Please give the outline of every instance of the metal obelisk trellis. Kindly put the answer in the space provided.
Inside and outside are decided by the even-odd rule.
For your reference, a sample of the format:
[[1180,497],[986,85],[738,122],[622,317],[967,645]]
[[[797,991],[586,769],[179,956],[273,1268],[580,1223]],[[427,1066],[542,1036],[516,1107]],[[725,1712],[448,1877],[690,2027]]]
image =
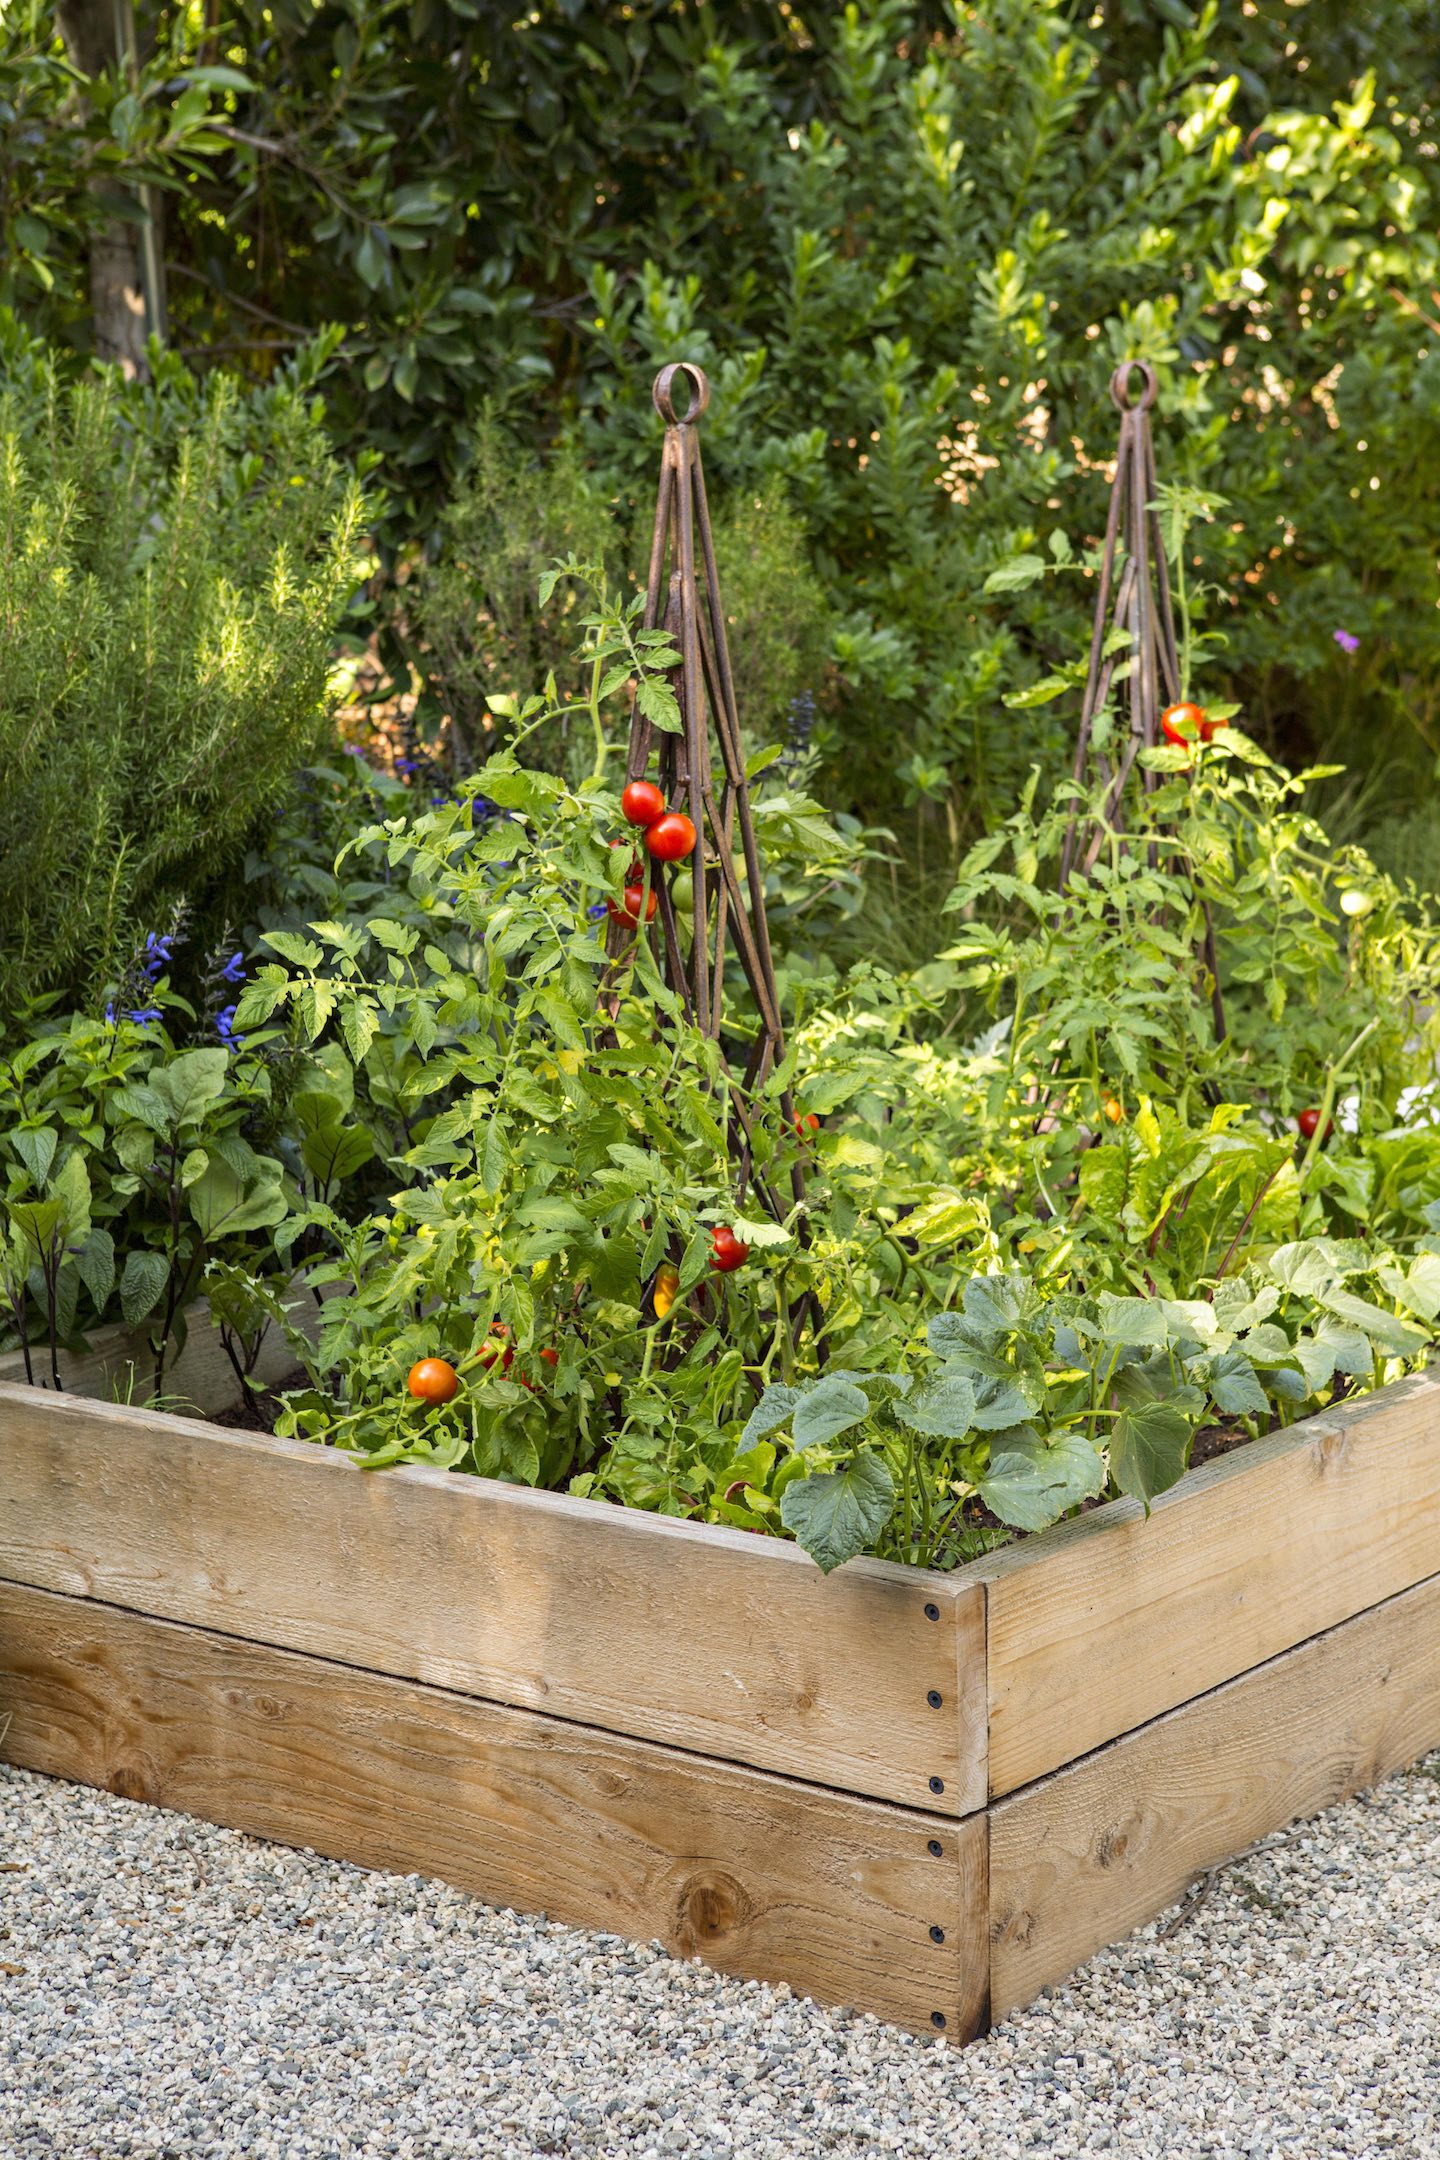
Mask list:
[[[1164,707],[1181,700],[1182,688],[1167,565],[1159,525],[1155,458],[1150,416],[1159,388],[1154,370],[1146,362],[1126,361],[1113,371],[1108,391],[1121,416],[1119,445],[1109,507],[1073,775],[1078,790],[1089,792],[1087,784],[1098,779],[1102,792],[1097,810],[1085,814],[1078,795],[1061,851],[1060,886],[1089,873],[1111,839],[1123,833],[1123,801],[1140,753],[1162,742],[1161,717]],[[1116,723],[1113,749],[1096,750],[1094,725],[1108,698],[1118,666],[1123,660],[1128,728]],[[1226,1025],[1216,967],[1214,929],[1207,904],[1200,954],[1218,1039],[1225,1037]],[[1150,794],[1161,784],[1161,775],[1141,765],[1140,784]],[[1143,385],[1138,401],[1131,402],[1131,377],[1138,372]]]
[[[1161,706],[1180,699],[1180,674],[1167,570],[1155,505],[1156,475],[1150,416],[1159,389],[1154,371],[1144,362],[1124,362],[1111,374],[1110,395],[1121,414],[1120,439],[1108,515],[1074,770],[1077,787],[1085,788],[1093,767],[1104,791],[1097,815],[1087,822],[1077,808],[1066,836],[1059,875],[1063,887],[1074,872],[1088,873],[1111,835],[1138,753],[1159,743]],[[1118,662],[1127,661],[1128,730],[1117,726],[1114,752],[1096,752],[1093,741],[1095,720],[1106,703]],[[1107,651],[1112,629],[1129,633],[1125,648]],[[1130,378],[1137,370],[1144,383],[1138,403],[1131,403]],[[1148,793],[1158,785],[1158,775],[1141,768],[1142,783]],[[1124,555],[1117,578],[1117,554]]]
[[[783,1055],[783,1032],[765,908],[762,867],[752,819],[730,658],[697,430],[709,399],[709,383],[699,366],[682,362],[663,368],[653,383],[653,403],[666,424],[646,596],[645,627],[668,629],[681,656],[672,680],[683,721],[680,734],[655,729],[636,704],[632,717],[627,779],[646,777],[655,754],[658,781],[671,808],[684,807],[697,831],[690,863],[693,903],[688,947],[666,878],[657,877],[658,921],[665,973],[695,1025],[718,1042],[721,1037],[727,955],[733,950],[748,982],[759,1024],[729,1104],[740,1130],[739,1189],[751,1178],[752,1099]],[[777,1216],[781,1203],[763,1179],[755,1177],[756,1191]],[[737,830],[746,879],[742,888],[733,850]],[[799,1161],[791,1169],[795,1198],[804,1190]],[[787,1090],[781,1112],[790,1124],[795,1111]],[[677,410],[676,397],[689,392],[685,410]],[[715,749],[722,777],[717,795]]]

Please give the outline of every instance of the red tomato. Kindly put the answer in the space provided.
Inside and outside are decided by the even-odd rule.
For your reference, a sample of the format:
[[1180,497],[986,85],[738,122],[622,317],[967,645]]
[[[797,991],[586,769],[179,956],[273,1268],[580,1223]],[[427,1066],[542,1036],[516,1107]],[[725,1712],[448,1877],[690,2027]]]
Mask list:
[[636,780],[627,784],[622,793],[621,802],[624,816],[631,825],[646,828],[666,813],[665,797],[658,785],[649,780]]
[[657,908],[657,896],[653,887],[646,896],[642,884],[626,884],[623,904],[612,899],[607,904],[611,919],[637,928],[641,918],[642,900],[644,903],[644,918],[646,922],[654,920]]
[[1183,747],[1193,744],[1196,740],[1208,744],[1228,722],[1208,719],[1203,708],[1189,700],[1168,706],[1161,716],[1161,730],[1169,741]]
[[693,854],[698,839],[694,822],[684,813],[669,811],[648,826],[645,833],[645,846],[653,858],[673,863]]
[[749,1256],[750,1248],[737,1239],[732,1229],[727,1226],[719,1226],[712,1231],[712,1265],[717,1271],[726,1273],[736,1270],[744,1264]]
[[444,1359],[431,1357],[418,1361],[410,1369],[407,1382],[409,1394],[417,1400],[430,1405],[442,1405],[451,1401],[457,1394],[460,1383],[454,1367]]
[[[1309,1107],[1299,1113],[1296,1122],[1301,1135],[1307,1141],[1313,1138],[1319,1126],[1320,1120],[1319,1108]],[[1333,1118],[1327,1122],[1323,1138],[1326,1140],[1333,1135],[1335,1129]]]
[[479,1363],[487,1370],[498,1364],[501,1374],[508,1372],[514,1357],[514,1346],[508,1341],[509,1329],[504,1323],[493,1323],[490,1333],[493,1339],[482,1346],[479,1355]]
[[797,1112],[794,1118],[794,1127],[797,1137],[803,1141],[808,1134],[818,1131],[820,1122],[818,1116],[812,1113]]
[[544,1347],[539,1352],[539,1359],[553,1368],[559,1365],[559,1354],[553,1347]]

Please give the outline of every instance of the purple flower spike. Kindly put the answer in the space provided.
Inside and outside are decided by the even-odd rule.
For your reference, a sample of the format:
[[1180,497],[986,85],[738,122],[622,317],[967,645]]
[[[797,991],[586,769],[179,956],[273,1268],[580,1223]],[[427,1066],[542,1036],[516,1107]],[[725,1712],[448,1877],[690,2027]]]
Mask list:
[[1334,642],[1348,654],[1353,654],[1359,647],[1361,641],[1359,637],[1343,629],[1336,629],[1333,633]]
[[220,1040],[228,1049],[235,1050],[243,1046],[244,1037],[236,1034],[234,1028],[234,1021],[238,1006],[233,1003],[218,1012],[215,1017],[215,1030]]

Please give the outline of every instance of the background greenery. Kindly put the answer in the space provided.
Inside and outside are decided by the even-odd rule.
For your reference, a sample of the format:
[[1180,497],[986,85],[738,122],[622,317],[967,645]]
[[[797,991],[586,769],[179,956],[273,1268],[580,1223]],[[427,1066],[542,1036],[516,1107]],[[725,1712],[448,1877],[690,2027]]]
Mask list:
[[1202,695],[1235,695],[1256,735],[1296,760],[1322,752],[1358,769],[1342,811],[1389,862],[1432,882],[1440,866],[1433,793],[1440,652],[1433,507],[1440,470],[1440,331],[1435,114],[1440,4],[1406,0],[1368,18],[1337,0],[1194,6],[1126,0],[868,0],[837,6],[542,0],[520,20],[479,0],[239,0],[224,11],[141,4],[133,66],[76,71],[78,0],[60,11],[21,0],[0,21],[0,299],[76,361],[96,347],[96,246],[150,219],[163,264],[169,339],[188,362],[266,383],[322,330],[325,421],[342,460],[375,464],[375,570],[350,628],[371,647],[367,689],[427,735],[448,715],[472,748],[487,690],[526,687],[573,639],[534,613],[536,566],[572,546],[624,578],[641,566],[658,443],[648,379],[664,358],[698,358],[716,378],[705,455],[721,521],[745,708],[757,737],[783,732],[797,691],[818,695],[824,794],[900,835],[898,876],[946,874],[969,838],[1004,814],[1029,762],[1062,763],[1076,718],[1070,700],[1018,711],[1003,701],[1075,652],[1090,600],[1081,568],[1031,589],[984,591],[995,566],[1065,530],[1080,548],[1100,527],[1115,426],[1106,376],[1129,353],[1160,368],[1162,469],[1222,500],[1193,543],[1216,641]]

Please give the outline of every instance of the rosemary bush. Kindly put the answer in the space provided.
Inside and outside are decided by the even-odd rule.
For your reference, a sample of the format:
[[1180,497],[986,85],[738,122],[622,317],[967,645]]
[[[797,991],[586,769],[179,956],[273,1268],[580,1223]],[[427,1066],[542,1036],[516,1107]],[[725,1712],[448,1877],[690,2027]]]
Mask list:
[[262,815],[276,804],[322,734],[334,627],[353,583],[363,502],[331,456],[317,401],[306,395],[314,361],[248,394],[222,373],[200,385],[173,359],[143,391],[110,373],[73,383],[9,320],[0,325],[0,921],[0,1012],[52,987],[83,998],[117,974],[125,956],[179,895],[238,859]]

